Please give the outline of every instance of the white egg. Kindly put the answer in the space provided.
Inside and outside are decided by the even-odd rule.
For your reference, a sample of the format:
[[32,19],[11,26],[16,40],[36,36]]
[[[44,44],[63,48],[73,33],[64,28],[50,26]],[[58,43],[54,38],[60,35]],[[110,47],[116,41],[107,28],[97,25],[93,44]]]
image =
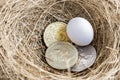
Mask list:
[[85,46],[90,44],[92,42],[94,35],[93,29],[91,24],[89,23],[90,22],[85,19],[80,17],[76,17],[76,18],[71,19],[68,24],[67,27],[67,34],[71,41],[76,44],[81,46]]

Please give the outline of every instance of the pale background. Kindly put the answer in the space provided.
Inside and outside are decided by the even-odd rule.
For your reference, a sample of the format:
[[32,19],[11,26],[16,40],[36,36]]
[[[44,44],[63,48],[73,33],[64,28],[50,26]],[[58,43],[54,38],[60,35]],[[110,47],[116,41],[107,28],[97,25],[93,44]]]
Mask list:
[[5,0],[0,0],[0,8],[5,4]]

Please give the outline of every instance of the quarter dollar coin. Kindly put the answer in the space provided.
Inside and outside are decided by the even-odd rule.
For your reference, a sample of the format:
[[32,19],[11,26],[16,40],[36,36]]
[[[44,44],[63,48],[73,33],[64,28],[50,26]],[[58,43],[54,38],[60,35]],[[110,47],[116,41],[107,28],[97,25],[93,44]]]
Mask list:
[[75,47],[78,49],[78,54],[79,56],[78,61],[75,66],[72,67],[71,71],[75,72],[79,72],[84,70],[88,68],[93,65],[96,59],[96,51],[94,47],[90,45],[85,47],[78,47],[80,46]]
[[67,35],[66,30],[67,24],[63,22],[56,22],[49,24],[45,30],[44,35],[44,41],[47,47],[53,43],[53,42],[60,41],[66,41],[66,42],[70,41]]
[[78,59],[78,52],[76,48],[71,44],[67,42],[66,42],[58,41],[60,42],[55,42],[51,45],[50,45],[46,51],[45,55],[47,63],[51,66],[56,69],[67,69],[73,66],[74,66]]

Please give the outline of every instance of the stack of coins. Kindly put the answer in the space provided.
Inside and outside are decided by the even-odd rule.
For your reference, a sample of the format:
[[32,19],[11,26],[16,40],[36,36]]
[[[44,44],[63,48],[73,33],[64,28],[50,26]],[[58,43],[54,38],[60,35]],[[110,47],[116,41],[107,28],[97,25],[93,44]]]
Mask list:
[[71,71],[75,72],[79,72],[84,70],[88,68],[93,65],[94,61],[95,63],[96,55],[96,51],[94,47],[90,45],[88,46],[82,47],[75,45],[72,44],[68,36],[67,35],[66,30],[67,24],[62,22],[56,22],[49,24],[46,28],[44,34],[43,39],[44,37],[44,41],[47,47],[48,47],[46,51],[45,56],[47,63],[54,68],[57,69],[63,70],[64,69],[70,69],[71,67]]

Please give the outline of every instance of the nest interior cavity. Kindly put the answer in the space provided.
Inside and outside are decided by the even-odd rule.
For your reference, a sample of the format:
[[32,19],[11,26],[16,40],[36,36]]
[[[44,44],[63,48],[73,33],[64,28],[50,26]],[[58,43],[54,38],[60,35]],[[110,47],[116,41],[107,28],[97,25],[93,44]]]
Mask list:
[[[0,69],[1,73],[0,74],[0,78],[8,78],[11,80],[18,80],[16,79],[25,80],[25,79],[32,80],[72,80],[76,79],[81,80],[101,80],[106,79],[104,80],[120,79],[119,74],[120,76],[120,63],[119,65],[120,57],[120,36],[120,25],[119,21],[120,19],[119,6],[120,4],[119,0],[10,0],[8,1],[7,1],[5,6],[1,9],[0,14]],[[51,67],[46,63],[44,55],[47,48],[43,40],[43,34],[45,29],[47,25],[53,22],[60,21],[67,23],[71,19],[75,17],[82,17],[87,19],[92,25],[94,30],[94,34],[95,34],[93,42],[90,44],[92,45],[96,48],[97,52],[97,57],[96,61],[93,66],[81,72],[77,73],[73,73],[68,70],[61,71],[59,70],[55,70],[55,69]]]

